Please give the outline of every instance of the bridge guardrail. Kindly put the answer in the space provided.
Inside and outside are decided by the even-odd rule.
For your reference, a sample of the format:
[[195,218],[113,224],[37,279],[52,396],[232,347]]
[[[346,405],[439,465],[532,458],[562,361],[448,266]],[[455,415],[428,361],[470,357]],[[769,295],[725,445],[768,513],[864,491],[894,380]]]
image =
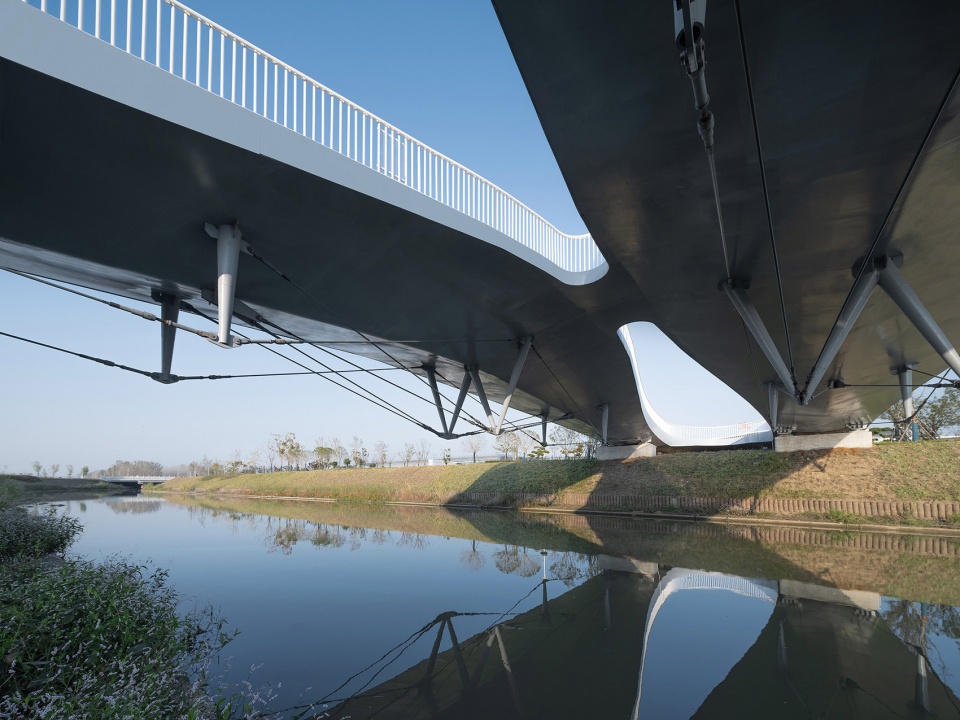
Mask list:
[[501,188],[369,112],[296,69],[175,0],[21,0],[30,5],[147,62],[310,139],[494,229],[543,256],[565,271],[584,272],[603,266],[606,262],[590,235],[568,235]]

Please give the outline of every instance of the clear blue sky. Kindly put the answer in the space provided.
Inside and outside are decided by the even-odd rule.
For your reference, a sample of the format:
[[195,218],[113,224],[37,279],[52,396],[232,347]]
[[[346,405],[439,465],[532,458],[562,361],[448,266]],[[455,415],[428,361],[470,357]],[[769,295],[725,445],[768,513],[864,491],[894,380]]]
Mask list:
[[[489,1],[297,0],[273,3],[244,0],[193,0],[194,9],[503,187],[567,232],[584,232]],[[48,466],[105,468],[118,459],[149,459],[172,465],[204,457],[226,460],[238,449],[244,452],[264,447],[271,433],[293,432],[308,445],[318,436],[361,437],[369,448],[378,440],[386,441],[395,453],[404,442],[430,441],[435,458],[446,447],[461,455],[459,443],[446,443],[316,378],[300,377],[198,382],[164,386],[147,379],[0,337],[4,371],[0,377],[0,470],[28,472],[34,459]],[[0,277],[0,301],[5,309],[1,330],[153,371],[159,367],[159,326],[3,273]],[[758,418],[756,412],[676,351],[666,339],[653,334],[644,341],[641,362],[648,394],[668,421],[694,424],[725,424]],[[252,347],[226,351],[183,333],[177,341],[173,372],[195,374],[288,371],[289,366]],[[402,401],[405,408],[432,422],[435,414],[429,405]],[[683,387],[671,381],[683,376]]]

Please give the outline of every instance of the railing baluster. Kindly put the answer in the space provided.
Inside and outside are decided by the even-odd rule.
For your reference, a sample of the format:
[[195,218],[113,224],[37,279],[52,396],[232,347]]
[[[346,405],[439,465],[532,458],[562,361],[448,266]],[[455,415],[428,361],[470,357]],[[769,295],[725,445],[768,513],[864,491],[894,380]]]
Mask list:
[[77,26],[80,31],[83,31],[83,14],[84,16],[83,8],[84,0],[78,0],[78,15]]
[[237,55],[237,44],[235,40],[233,40],[231,50],[232,57],[231,68],[231,87],[230,98],[231,102],[235,102],[236,92],[236,79],[237,69],[236,65]]
[[168,71],[173,75],[175,71],[175,63],[174,59],[175,55],[175,36],[176,8],[172,4],[170,7],[170,29],[168,60]]
[[159,69],[161,66],[161,46],[162,24],[162,4],[161,0],[156,0],[156,13],[155,64]]
[[148,9],[147,0],[142,0],[141,5],[141,31],[140,54],[140,59],[146,61],[147,28],[148,20]]
[[246,107],[247,87],[247,47],[243,45],[242,50],[241,88],[241,106]]
[[95,29],[94,36],[99,39],[100,37],[101,13],[101,0],[95,0]]
[[206,88],[209,92],[213,92],[213,88],[212,84],[213,80],[213,57],[214,43],[213,26],[208,24],[208,37],[207,60],[207,84]]
[[[127,53],[131,53],[132,38],[132,0],[127,0],[126,19],[126,33],[125,50]],[[66,4],[66,0],[61,0],[61,19],[64,19],[64,14],[63,9]]]
[[274,61],[273,94],[273,118],[274,122],[278,122],[278,96],[279,74],[279,65]]
[[[317,88],[316,85],[312,85],[312,108],[311,119],[312,117],[311,126],[311,139],[315,141],[316,139],[316,108],[317,104],[316,99],[316,92]],[[321,97],[321,105],[322,103],[322,95]]]
[[288,73],[284,68],[283,75],[283,123],[284,127],[288,127]]
[[111,0],[110,15],[110,43],[112,46],[116,46],[116,0]]
[[219,67],[219,94],[222,99],[224,96],[224,67],[225,63],[224,46],[224,35],[218,33],[220,40]]
[[185,13],[183,14],[182,41],[182,49],[181,53],[182,57],[181,62],[182,62],[181,75],[182,79],[186,80],[187,76],[187,58],[189,29],[189,16]]
[[202,22],[197,18],[196,25],[196,41],[195,64],[195,83],[199,88],[200,82],[202,59],[201,51],[202,45]]

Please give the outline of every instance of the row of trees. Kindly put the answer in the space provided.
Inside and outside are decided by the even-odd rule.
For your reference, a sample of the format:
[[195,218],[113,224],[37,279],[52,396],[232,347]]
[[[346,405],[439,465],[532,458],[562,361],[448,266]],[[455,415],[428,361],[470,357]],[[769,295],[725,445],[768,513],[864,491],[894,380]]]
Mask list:
[[[337,437],[328,438],[318,437],[311,443],[301,442],[293,431],[281,434],[273,434],[263,447],[247,452],[236,450],[228,460],[212,460],[206,457],[198,461],[167,467],[156,461],[138,460],[134,461],[118,460],[107,469],[91,472],[86,465],[80,470],[79,477],[130,476],[196,476],[272,472],[276,470],[294,470],[363,467],[385,467],[392,464],[405,467],[428,464],[431,458],[431,444],[425,440],[414,443],[405,443],[394,453],[385,441],[376,441],[369,448],[362,438],[355,436],[346,444]],[[541,446],[533,436],[524,432],[509,431],[493,438],[493,447],[503,459],[542,458],[550,455],[550,450]],[[585,455],[591,443],[590,439],[575,431],[558,426],[550,434],[549,439],[560,458],[577,458]],[[461,439],[461,448],[475,462],[487,446],[487,436],[479,434]],[[61,469],[60,464],[53,464],[47,469],[38,461],[32,465],[37,476],[57,477]],[[452,461],[450,449],[444,449],[440,458],[445,464]],[[66,465],[66,477],[74,477],[74,465]]]
[[[61,464],[55,463],[50,465],[49,469],[47,468],[38,461],[34,461],[32,467],[37,477],[51,477],[56,478],[60,472],[61,468]],[[67,478],[74,478],[74,466],[71,464],[67,464],[64,469]],[[88,466],[83,466],[80,470],[78,476],[84,479],[90,473]]]
[[911,422],[917,422],[921,438],[935,439],[941,437],[949,431],[955,432],[960,426],[960,389],[948,388],[939,393],[921,386],[914,394],[914,414],[912,418],[905,418],[903,404],[898,402],[879,417],[893,424],[893,440],[907,440],[912,438]]

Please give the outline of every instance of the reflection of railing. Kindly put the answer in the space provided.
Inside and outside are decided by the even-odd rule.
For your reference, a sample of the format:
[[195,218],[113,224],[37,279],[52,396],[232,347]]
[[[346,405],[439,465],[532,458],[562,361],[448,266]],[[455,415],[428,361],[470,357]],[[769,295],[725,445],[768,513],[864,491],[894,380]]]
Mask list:
[[681,568],[673,568],[663,578],[654,591],[648,610],[643,637],[637,695],[631,719],[636,720],[640,717],[640,706],[643,688],[643,677],[649,642],[657,615],[668,598],[675,593],[686,590],[720,590],[730,592],[741,596],[760,600],[771,606],[770,614],[777,601],[779,589],[776,581],[746,578],[715,572],[686,570]]
[[290,66],[175,0],[29,0],[30,4],[122,50],[312,140],[504,234],[570,272],[582,272],[598,268],[606,263],[590,235],[567,235],[505,191],[451,159],[434,150]]

